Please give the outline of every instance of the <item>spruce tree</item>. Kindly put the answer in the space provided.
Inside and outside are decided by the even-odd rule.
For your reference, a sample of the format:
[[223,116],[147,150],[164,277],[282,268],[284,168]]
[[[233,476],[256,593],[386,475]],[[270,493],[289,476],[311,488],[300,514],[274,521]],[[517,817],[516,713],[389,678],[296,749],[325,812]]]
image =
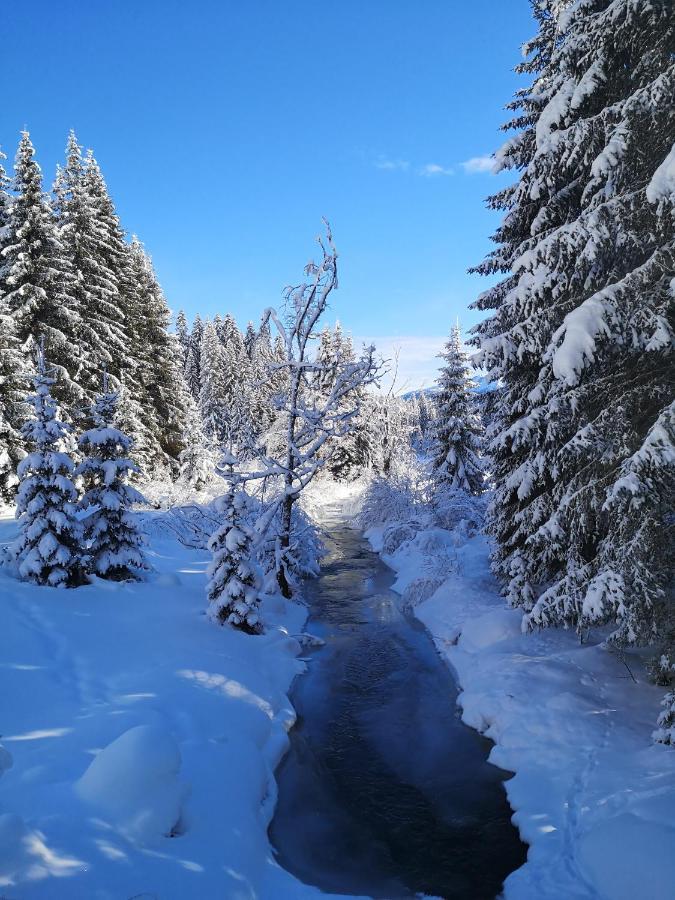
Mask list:
[[154,429],[154,416],[149,415],[145,396],[136,383],[123,372],[119,383],[116,379],[110,378],[111,387],[119,393],[119,401],[116,416],[117,427],[132,439],[132,459],[140,469],[139,477],[152,473],[157,465],[161,471],[163,461]]
[[441,355],[446,364],[441,369],[437,381],[435,434],[432,449],[432,472],[436,484],[451,490],[461,490],[471,494],[479,494],[484,488],[484,476],[480,455],[480,423],[476,412],[473,392],[476,383],[471,379],[467,355],[462,346],[460,327],[455,325]]
[[5,156],[0,150],[0,502],[12,502],[19,479],[16,473],[17,465],[24,455],[24,446],[20,428],[25,412],[24,404],[26,373],[27,367],[19,345],[16,325],[10,314],[6,296],[4,253],[8,238],[11,198],[8,190],[9,180],[1,163]]
[[199,404],[201,388],[201,351],[204,329],[203,323],[198,313],[194,319],[189,341],[186,358],[184,371],[187,388],[194,401]]
[[17,496],[17,511],[21,532],[12,549],[21,577],[38,584],[56,587],[73,587],[82,582],[82,562],[81,558],[82,526],[77,517],[77,490],[72,479],[75,467],[72,459],[64,450],[68,435],[68,428],[58,417],[58,408],[50,392],[56,380],[46,367],[43,347],[38,352],[37,373],[34,378],[35,394],[27,399],[33,410],[31,417],[23,424],[22,433],[30,452],[18,465],[19,488]]
[[58,171],[54,189],[54,209],[60,242],[63,247],[71,280],[71,293],[79,318],[77,338],[71,352],[77,360],[78,383],[91,401],[97,388],[100,367],[105,366],[118,377],[121,369],[130,365],[127,358],[128,344],[120,298],[119,281],[121,258],[116,255],[108,225],[104,219],[102,179],[92,155],[85,161],[75,135],[71,130],[67,145],[65,166]]
[[3,245],[2,287],[5,293],[2,299],[3,313],[13,318],[17,342],[30,352],[44,338],[57,380],[54,386],[58,400],[65,403],[67,413],[78,403],[87,399],[77,380],[79,361],[78,352],[81,318],[73,292],[74,284],[65,251],[58,234],[47,199],[42,188],[42,176],[28,132],[23,131],[16,156],[13,186],[15,194],[10,205]]
[[274,394],[274,377],[270,373],[270,367],[273,357],[273,353],[269,323],[262,323],[255,335],[251,349],[250,358],[250,396],[249,401],[251,417],[257,441],[268,430],[274,421],[276,414],[273,398]]
[[149,569],[143,549],[145,541],[132,512],[132,504],[144,502],[142,495],[128,484],[129,476],[139,470],[129,457],[133,440],[116,427],[115,419],[120,395],[109,388],[108,377],[104,374],[103,391],[96,399],[91,411],[92,427],[80,436],[78,444],[84,458],[77,468],[77,474],[82,478],[85,490],[80,506],[88,514],[84,520],[84,533],[87,544],[87,567],[90,572],[104,579],[119,580],[137,579],[142,572]]
[[242,459],[250,457],[255,442],[256,430],[252,422],[253,416],[252,407],[254,400],[252,393],[253,367],[246,351],[242,336],[232,315],[228,313],[223,320],[221,332],[221,340],[224,352],[222,357],[224,394],[223,398],[227,427],[227,441],[230,446],[236,449]]
[[246,331],[243,340],[245,349],[249,360],[253,360],[254,350],[257,339],[257,333],[252,320],[247,323]]
[[207,592],[209,603],[208,615],[212,620],[221,624],[227,623],[249,634],[259,634],[263,630],[259,611],[260,597],[260,577],[257,569],[252,533],[246,522],[246,495],[237,478],[235,471],[238,459],[228,452],[221,461],[227,486],[225,493],[217,500],[216,507],[223,520],[222,526],[213,534],[208,545],[213,557],[207,572],[208,581]]
[[153,437],[155,445],[154,466],[174,468],[180,454],[184,448],[183,439],[185,424],[187,396],[176,337],[169,332],[170,312],[150,260],[135,236],[129,249],[131,277],[136,291],[132,324],[134,359],[134,380],[138,387],[144,423]]
[[228,426],[226,402],[227,386],[225,379],[225,350],[218,336],[214,322],[208,321],[204,328],[202,344],[200,349],[201,381],[199,405],[206,433],[220,444],[226,441],[228,436]]
[[201,490],[211,481],[216,468],[217,456],[216,448],[213,440],[208,437],[204,430],[202,418],[198,408],[190,396],[188,401],[185,431],[183,440],[185,448],[181,453],[179,458],[180,466],[180,480],[194,490]]
[[[371,434],[365,417],[366,411],[366,393],[364,387],[358,386],[352,395],[345,395],[341,400],[341,408],[351,416],[350,428],[339,440],[327,442],[322,455],[327,461],[328,469],[335,478],[342,479],[358,476],[363,470],[371,465],[374,451]],[[336,382],[344,368],[355,363],[356,358],[351,337],[344,334],[340,323],[337,321],[333,330],[326,324],[319,337],[319,344],[316,354],[316,369],[312,383],[313,389],[323,398],[328,398],[335,387]]]
[[186,364],[188,352],[190,344],[190,331],[185,313],[182,309],[177,312],[175,327],[176,329],[176,335],[180,349],[180,361],[184,373]]
[[19,344],[14,321],[6,312],[0,295],[0,502],[9,503],[13,500],[18,482],[17,466],[25,454],[25,442],[21,432],[21,424],[26,416],[25,393],[25,385],[29,380],[28,368]]
[[520,172],[519,181],[488,201],[507,214],[495,237],[498,247],[478,271],[509,274],[480,298],[477,307],[495,312],[475,330],[482,362],[505,387],[496,393],[491,448],[497,487],[490,514],[490,528],[498,540],[496,567],[513,602],[524,609],[529,627],[564,624],[582,631],[593,624],[613,623],[617,643],[657,640],[668,615],[666,595],[673,545],[667,517],[673,506],[673,348],[675,341],[672,278],[675,258],[672,174],[675,78],[675,21],[670,0],[636,3],[625,0],[586,0],[575,4],[538,0],[534,8],[540,28],[522,70],[534,74],[533,85],[514,98],[514,135],[496,156],[496,167]]

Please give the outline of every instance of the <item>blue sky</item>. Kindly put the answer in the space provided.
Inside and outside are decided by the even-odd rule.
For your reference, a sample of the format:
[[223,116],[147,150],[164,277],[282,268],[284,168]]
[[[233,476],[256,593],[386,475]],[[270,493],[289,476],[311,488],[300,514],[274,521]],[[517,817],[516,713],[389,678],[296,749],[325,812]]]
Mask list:
[[85,4],[68,0],[8,1],[3,10],[1,145],[11,160],[20,129],[27,124],[49,182],[71,126],[85,146],[94,147],[127,231],[137,232],[151,253],[171,307],[207,315],[231,310],[243,323],[278,301],[284,285],[299,279],[324,215],[331,220],[341,258],[340,285],[331,310],[357,338],[378,338],[384,350],[400,343],[405,384],[414,387],[433,378],[435,352],[457,316],[469,327],[477,318],[466,307],[486,285],[465,270],[489,249],[489,236],[499,220],[484,208],[483,199],[504,179],[462,164],[492,152],[503,139],[498,130],[517,80],[512,69],[520,57],[520,44],[534,32],[527,0],[344,0],[330,5],[298,0],[120,0]]

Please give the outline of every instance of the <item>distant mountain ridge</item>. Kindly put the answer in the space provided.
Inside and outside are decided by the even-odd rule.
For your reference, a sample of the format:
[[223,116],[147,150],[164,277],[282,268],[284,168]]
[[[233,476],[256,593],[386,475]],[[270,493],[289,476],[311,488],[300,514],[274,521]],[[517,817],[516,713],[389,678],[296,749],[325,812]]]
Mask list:
[[[487,375],[476,375],[473,379],[476,383],[475,392],[480,394],[489,392],[495,390],[497,386],[494,382],[490,381]],[[437,393],[438,389],[436,385],[409,391],[401,395],[402,399],[407,400],[411,400],[422,394],[428,397],[432,397]]]

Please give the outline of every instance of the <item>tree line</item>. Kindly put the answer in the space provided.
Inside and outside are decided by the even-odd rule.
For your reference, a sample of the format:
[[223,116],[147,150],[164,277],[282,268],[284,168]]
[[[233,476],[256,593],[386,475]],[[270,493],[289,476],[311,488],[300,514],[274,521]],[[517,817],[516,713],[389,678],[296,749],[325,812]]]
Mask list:
[[27,450],[20,428],[28,413],[25,400],[36,365],[37,347],[42,339],[55,376],[54,394],[66,423],[82,424],[100,386],[101,371],[105,368],[112,388],[121,393],[120,424],[133,438],[135,458],[148,469],[170,471],[184,447],[187,396],[176,360],[175,339],[169,332],[170,313],[150,260],[137,238],[127,239],[93,152],[84,153],[72,131],[68,138],[65,161],[58,167],[51,194],[46,193],[29,132],[22,132],[11,179],[0,164],[0,498],[11,502],[17,487],[16,467]]

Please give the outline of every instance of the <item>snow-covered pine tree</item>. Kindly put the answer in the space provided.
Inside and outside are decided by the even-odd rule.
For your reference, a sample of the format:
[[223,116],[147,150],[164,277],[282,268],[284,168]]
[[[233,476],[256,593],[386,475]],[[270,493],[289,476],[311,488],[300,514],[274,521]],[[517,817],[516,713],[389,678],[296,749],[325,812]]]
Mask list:
[[134,361],[134,381],[139,392],[140,406],[145,424],[155,441],[155,454],[152,467],[175,469],[180,454],[184,448],[183,437],[185,426],[187,394],[176,337],[169,332],[170,312],[165,298],[155,274],[152,263],[138,239],[134,236],[129,250],[131,278],[136,290],[136,295],[129,318]]
[[3,282],[3,273],[5,265],[4,256],[4,249],[8,246],[10,213],[12,199],[10,195],[10,179],[4,167],[3,162],[7,158],[4,152],[0,148],[0,300],[6,292],[6,287]]
[[194,401],[199,404],[201,389],[201,348],[203,339],[204,327],[200,316],[197,314],[193,322],[186,358],[184,371],[187,388]]
[[267,363],[273,358],[273,351],[270,326],[263,318],[255,337],[252,354],[253,359],[259,359]]
[[54,387],[57,399],[66,405],[66,412],[86,398],[76,379],[79,361],[77,351],[81,319],[73,293],[73,281],[68,265],[67,255],[59,238],[47,199],[42,188],[42,176],[28,132],[23,131],[17,152],[13,185],[15,194],[10,205],[2,251],[3,312],[13,319],[19,344],[27,349],[36,348],[40,338],[44,337],[49,353],[51,366],[57,377]]
[[[148,399],[143,379],[148,371],[138,372],[137,347],[138,321],[144,314],[139,312],[145,299],[141,295],[141,285],[132,264],[132,254],[99,165],[90,149],[86,155],[84,170],[81,176],[81,191],[85,196],[96,225],[98,254],[103,261],[103,269],[114,275],[125,343],[124,353],[117,347],[107,368],[111,388],[119,392],[118,427],[132,438],[134,459],[145,473],[151,470],[160,453],[157,444],[154,411]],[[90,376],[91,383],[97,386],[100,370],[98,362]]]
[[188,397],[187,413],[184,437],[185,448],[181,453],[179,458],[180,466],[180,480],[194,490],[200,490],[212,480],[218,459],[216,447],[213,441],[205,434],[201,415],[197,406],[192,398]]
[[177,312],[175,325],[176,335],[181,352],[180,359],[183,370],[184,372],[190,343],[190,331],[185,313],[182,309]]
[[253,448],[256,432],[252,422],[251,393],[253,376],[252,365],[245,348],[244,341],[233,316],[228,313],[223,320],[220,335],[224,351],[223,361],[224,404],[227,423],[227,441],[237,452],[242,459],[249,458]]
[[266,433],[276,418],[276,411],[274,405],[274,389],[273,378],[270,373],[270,365],[273,356],[273,352],[271,343],[269,323],[266,323],[255,333],[250,351],[250,366],[248,378],[248,409],[250,418],[249,425],[256,443],[265,440]]
[[220,468],[227,485],[226,491],[216,502],[216,510],[223,518],[223,525],[211,536],[208,547],[214,555],[207,571],[208,582],[207,591],[209,602],[208,614],[212,620],[221,624],[227,623],[249,634],[260,634],[263,630],[259,610],[261,586],[255,555],[253,536],[246,521],[246,495],[235,470],[237,458],[227,451],[221,460]]
[[158,449],[156,435],[152,428],[153,422],[148,415],[148,409],[143,407],[143,394],[139,400],[139,391],[138,386],[124,371],[119,382],[115,379],[110,379],[110,386],[119,393],[119,401],[116,416],[116,423],[119,430],[128,435],[132,440],[132,459],[138,465],[140,472],[144,474],[152,471],[161,455]]
[[272,346],[272,356],[269,368],[269,379],[272,390],[273,402],[278,406],[278,401],[286,395],[289,389],[289,376],[286,361],[284,341],[280,334],[276,334]]
[[498,542],[496,569],[514,602],[525,609],[530,627],[561,624],[583,628],[598,623],[615,623],[614,641],[630,643],[657,639],[666,614],[665,592],[674,547],[666,519],[673,506],[673,318],[672,274],[675,263],[673,200],[673,135],[675,131],[675,19],[671,0],[635,3],[630,0],[537,0],[534,6],[540,28],[523,71],[534,73],[534,85],[515,96],[512,126],[517,132],[496,156],[496,167],[520,172],[519,182],[491,198],[489,204],[507,213],[495,237],[498,247],[478,271],[511,274],[477,300],[478,308],[495,312],[475,330],[481,361],[505,387],[497,393],[491,449],[497,486],[489,525]]
[[21,431],[21,423],[25,418],[25,383],[29,380],[26,362],[20,348],[13,319],[4,311],[2,299],[0,296],[0,502],[12,503],[18,482],[17,469],[18,464],[25,454],[25,444]]
[[90,379],[96,384],[101,359],[106,364],[112,388],[119,391],[124,383],[125,401],[124,420],[133,428],[134,456],[152,469],[174,468],[182,446],[185,392],[180,354],[176,352],[176,338],[168,332],[170,317],[168,308],[147,255],[136,238],[128,244],[101,171],[92,151],[88,152],[83,166],[75,137],[71,134],[68,158],[74,162],[69,191],[72,218],[80,207],[83,211],[79,234],[91,234],[85,242],[80,236],[76,258],[88,250],[90,260],[97,264],[97,277],[89,279],[90,291],[106,294],[103,302],[95,303],[95,314],[84,316],[92,331],[107,342],[108,356],[99,350],[92,354],[97,363]]
[[416,392],[410,401],[412,413],[413,425],[413,434],[411,438],[416,449],[426,454],[429,450],[431,441],[435,427],[435,421],[430,400],[425,390],[421,390]]
[[26,364],[20,348],[15,323],[10,314],[5,298],[7,290],[4,280],[4,249],[7,245],[11,198],[8,191],[9,181],[1,162],[6,156],[0,150],[0,500],[8,503],[12,501],[18,484],[17,465],[24,455],[24,444],[20,429],[21,422],[25,417],[24,399],[25,395]]
[[319,337],[318,347],[316,352],[317,370],[314,374],[313,381],[313,385],[316,390],[321,393],[328,393],[332,386],[336,372],[336,363],[334,351],[334,346],[333,333],[329,324],[326,324],[322,330]]
[[203,331],[203,336],[200,353],[201,381],[199,405],[206,433],[220,445],[228,439],[228,426],[226,400],[227,386],[225,379],[225,350],[219,338],[214,322],[208,320]]
[[254,349],[257,338],[257,333],[252,320],[247,323],[246,331],[243,339],[246,352],[249,360],[253,360]]
[[[364,404],[365,390],[359,386],[353,396],[345,395],[340,402],[345,411],[354,406],[353,417],[350,429],[336,441],[329,441],[324,448],[324,454],[328,462],[328,469],[335,478],[340,479],[348,478],[363,471],[371,463],[372,451],[368,430],[365,421],[361,418],[360,411]],[[314,381],[315,389],[324,397],[329,396],[340,373],[346,365],[354,363],[356,359],[351,338],[343,333],[339,320],[332,329],[327,325],[321,333],[316,356],[317,366]]]
[[104,579],[119,580],[138,579],[149,567],[144,554],[144,539],[132,512],[132,504],[144,502],[142,495],[128,483],[129,476],[137,471],[137,466],[128,458],[133,440],[114,425],[120,394],[109,389],[108,376],[104,374],[102,391],[91,408],[93,427],[81,434],[78,444],[84,458],[77,468],[77,474],[82,478],[85,490],[80,505],[82,510],[89,513],[83,521],[88,571]]
[[438,390],[435,396],[436,412],[435,432],[432,449],[432,472],[435,484],[445,489],[465,491],[470,494],[480,494],[484,489],[484,475],[480,455],[481,425],[476,411],[473,393],[476,384],[471,377],[467,355],[462,346],[460,326],[456,324],[440,356],[446,363],[441,369],[437,380]]
[[51,395],[51,388],[55,381],[46,366],[42,341],[38,351],[37,372],[34,378],[35,394],[27,399],[33,410],[32,416],[23,424],[22,433],[30,451],[18,465],[19,488],[17,496],[17,514],[20,524],[20,535],[11,549],[16,560],[20,577],[38,584],[56,587],[72,587],[82,583],[82,526],[77,517],[77,490],[73,482],[74,464],[69,454],[63,449],[68,437],[68,427],[58,419],[58,407]]
[[91,402],[97,390],[100,368],[104,365],[118,378],[121,370],[132,366],[128,356],[128,336],[125,331],[119,284],[123,250],[117,247],[104,216],[102,202],[105,189],[95,160],[90,154],[85,162],[75,135],[71,130],[67,144],[65,166],[58,171],[54,187],[54,210],[58,232],[72,279],[71,294],[80,319],[77,340],[69,350],[77,362],[77,380]]

